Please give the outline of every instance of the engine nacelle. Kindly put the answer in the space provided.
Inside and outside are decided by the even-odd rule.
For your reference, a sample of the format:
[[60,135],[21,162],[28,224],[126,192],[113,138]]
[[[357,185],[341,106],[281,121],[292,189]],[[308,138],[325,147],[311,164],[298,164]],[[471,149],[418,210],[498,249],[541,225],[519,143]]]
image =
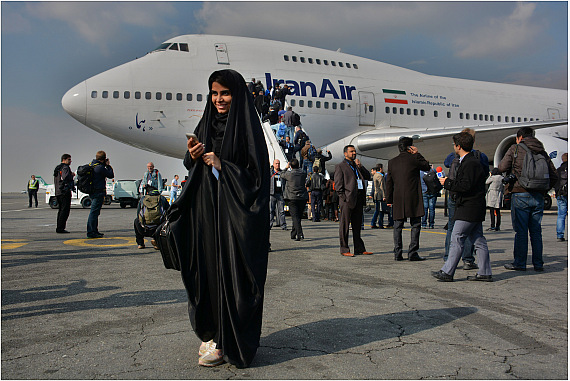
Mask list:
[[497,147],[494,154],[493,163],[494,167],[498,167],[499,164],[502,159],[505,155],[509,148],[514,144],[516,144],[516,135],[511,135],[502,140]]
[[[558,168],[562,162],[561,155],[568,152],[568,142],[563,138],[557,136],[553,136],[549,131],[536,130],[535,133],[536,138],[543,143],[545,150],[549,155],[555,167]],[[511,135],[502,140],[496,148],[493,160],[494,167],[497,167],[511,145],[516,144],[516,135]]]

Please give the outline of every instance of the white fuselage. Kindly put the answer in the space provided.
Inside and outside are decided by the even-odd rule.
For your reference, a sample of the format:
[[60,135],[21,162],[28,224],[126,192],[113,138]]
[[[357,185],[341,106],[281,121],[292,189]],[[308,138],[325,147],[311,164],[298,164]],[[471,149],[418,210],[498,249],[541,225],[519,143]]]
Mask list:
[[[152,152],[182,158],[186,151],[185,132],[193,132],[202,115],[208,96],[207,78],[215,70],[230,68],[240,72],[247,82],[252,78],[260,80],[266,88],[275,81],[290,85],[292,93],[286,100],[301,117],[303,127],[315,145],[332,151],[335,158],[342,159],[342,146],[353,143],[362,157],[368,163],[389,159],[397,154],[393,138],[402,135],[422,137],[432,134],[446,139],[426,140],[417,147],[431,162],[441,162],[451,149],[449,137],[440,131],[457,131],[467,126],[484,132],[477,134],[477,147],[491,158],[500,142],[513,134],[513,124],[532,125],[543,121],[567,119],[567,91],[473,81],[432,76],[352,55],[283,42],[238,37],[203,35],[183,35],[163,43],[163,48],[85,80],[67,92],[61,101],[65,110],[83,124],[111,138]],[[567,139],[567,123],[549,132]]]

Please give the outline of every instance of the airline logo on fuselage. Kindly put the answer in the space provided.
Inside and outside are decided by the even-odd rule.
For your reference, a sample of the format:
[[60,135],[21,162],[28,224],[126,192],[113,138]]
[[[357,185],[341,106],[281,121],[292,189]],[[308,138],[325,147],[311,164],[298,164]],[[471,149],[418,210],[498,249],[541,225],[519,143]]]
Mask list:
[[353,100],[353,91],[356,91],[356,87],[345,85],[342,80],[337,80],[338,84],[336,85],[329,79],[323,78],[322,83],[318,85],[312,82],[306,81],[299,81],[283,79],[274,79],[270,73],[265,73],[266,81],[266,89],[277,83],[282,84],[287,84],[291,90],[291,95],[318,98],[324,98],[328,97],[333,99],[348,100]]

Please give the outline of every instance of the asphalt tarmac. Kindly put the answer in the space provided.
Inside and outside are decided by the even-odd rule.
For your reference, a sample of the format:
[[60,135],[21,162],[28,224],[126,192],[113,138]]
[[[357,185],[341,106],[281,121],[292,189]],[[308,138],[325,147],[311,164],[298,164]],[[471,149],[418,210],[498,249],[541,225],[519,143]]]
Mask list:
[[[86,240],[87,209],[72,208],[67,227],[71,234],[55,234],[56,211],[43,202],[39,208],[27,208],[27,194],[2,193],[1,216],[2,250],[1,379],[568,379],[568,244],[556,241],[556,203],[543,219],[545,271],[537,274],[529,263],[527,272],[507,271],[502,265],[512,262],[513,232],[508,211],[504,211],[501,232],[486,232],[490,252],[494,283],[465,281],[476,272],[457,269],[454,283],[440,283],[429,273],[441,269],[446,219],[441,208],[437,208],[436,229],[421,230],[420,255],[428,259],[422,262],[393,261],[392,229],[372,230],[367,226],[362,235],[367,249],[375,254],[345,258],[339,254],[338,223],[302,221],[306,239],[300,242],[290,240],[290,231],[272,228],[261,345],[250,368],[242,369],[226,364],[211,369],[198,366],[199,339],[193,333],[188,318],[186,296],[178,271],[164,269],[160,253],[152,248],[148,239],[146,250],[137,249],[132,225],[137,209],[104,206],[98,223],[105,239]],[[409,229],[404,232],[404,248],[409,244]],[[365,214],[368,224],[372,214]]]

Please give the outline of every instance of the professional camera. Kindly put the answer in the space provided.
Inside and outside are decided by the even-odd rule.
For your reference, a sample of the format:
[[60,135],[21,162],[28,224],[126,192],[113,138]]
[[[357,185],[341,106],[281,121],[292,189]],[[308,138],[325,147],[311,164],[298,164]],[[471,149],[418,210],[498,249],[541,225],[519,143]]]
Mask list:
[[503,177],[502,182],[505,185],[513,184],[516,182],[517,178],[515,174],[511,173],[510,173]]

